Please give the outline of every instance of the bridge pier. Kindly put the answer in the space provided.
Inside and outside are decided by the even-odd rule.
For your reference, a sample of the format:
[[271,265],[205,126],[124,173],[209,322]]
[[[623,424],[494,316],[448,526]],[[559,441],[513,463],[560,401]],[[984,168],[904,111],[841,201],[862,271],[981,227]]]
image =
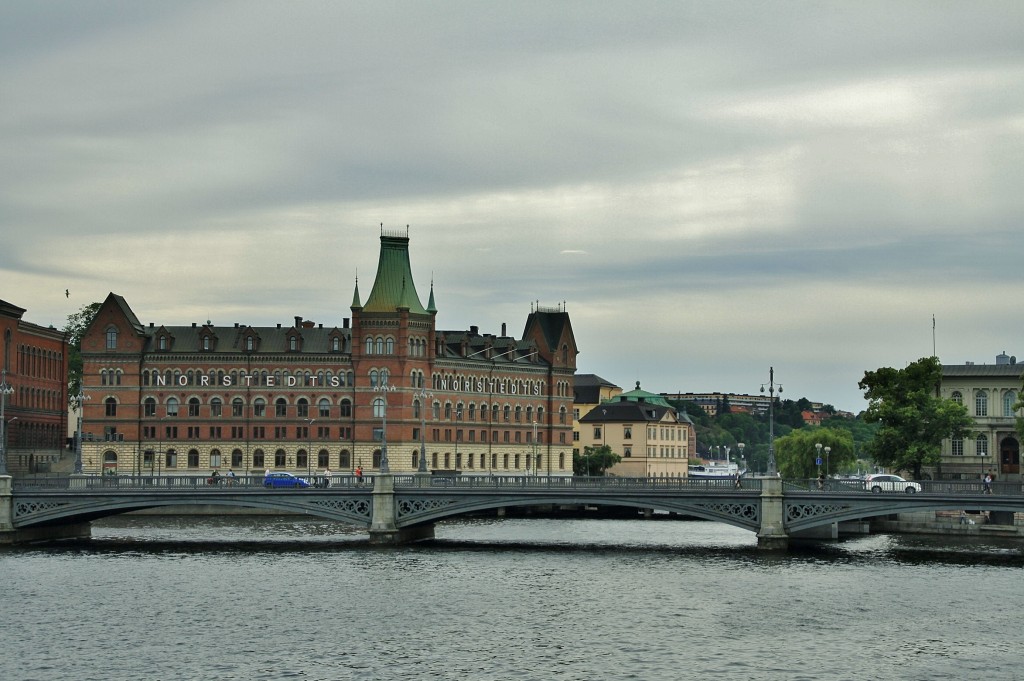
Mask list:
[[773,477],[761,478],[762,488],[761,525],[757,535],[759,549],[771,551],[784,551],[788,549],[788,543],[789,539],[785,532],[784,519],[783,486],[781,478]]
[[394,477],[389,473],[375,477],[372,493],[372,518],[369,532],[371,544],[386,545],[395,545],[434,537],[434,523],[428,523],[406,528],[399,528],[397,524],[394,485]]
[[23,529],[15,529],[13,525],[13,496],[12,492],[13,480],[10,475],[0,476],[0,545],[6,545],[56,539],[87,538],[91,535],[91,527],[89,523],[78,523],[74,524]]

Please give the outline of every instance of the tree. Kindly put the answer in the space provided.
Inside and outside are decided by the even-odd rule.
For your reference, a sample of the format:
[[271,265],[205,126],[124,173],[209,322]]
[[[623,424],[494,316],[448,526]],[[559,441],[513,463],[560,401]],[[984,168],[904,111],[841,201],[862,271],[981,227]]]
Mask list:
[[69,371],[68,376],[69,398],[73,399],[77,397],[79,393],[83,371],[83,361],[81,355],[81,341],[84,333],[101,307],[102,303],[94,302],[82,307],[79,311],[68,316],[66,324],[63,330],[67,337],[69,358],[68,356]]
[[[853,436],[848,430],[828,428],[807,428],[794,430],[789,434],[775,440],[775,453],[780,474],[786,478],[813,478],[826,471],[826,464],[830,475],[834,471],[852,468],[856,461]],[[828,462],[819,467],[815,461],[819,456]],[[825,447],[829,447],[830,451],[826,454]],[[821,451],[815,446],[821,444]]]
[[867,451],[878,464],[899,471],[910,471],[913,479],[920,479],[922,465],[934,465],[940,461],[941,443],[944,438],[967,437],[973,422],[965,407],[950,399],[937,397],[937,388],[941,381],[942,369],[938,357],[925,357],[910,364],[904,369],[883,368],[867,372],[858,385],[864,392],[869,404],[864,413],[865,422],[880,424],[877,433],[866,445]]
[[612,451],[611,447],[607,445],[585,446],[582,455],[574,453],[573,460],[573,467],[574,475],[604,476],[607,469],[620,462],[622,457]]

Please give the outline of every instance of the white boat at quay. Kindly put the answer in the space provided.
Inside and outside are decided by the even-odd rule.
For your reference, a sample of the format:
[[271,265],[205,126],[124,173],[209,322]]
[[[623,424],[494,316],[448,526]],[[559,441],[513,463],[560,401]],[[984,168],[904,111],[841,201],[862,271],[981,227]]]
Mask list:
[[742,474],[737,463],[711,462],[706,464],[689,465],[688,470],[688,475],[692,478],[732,478]]

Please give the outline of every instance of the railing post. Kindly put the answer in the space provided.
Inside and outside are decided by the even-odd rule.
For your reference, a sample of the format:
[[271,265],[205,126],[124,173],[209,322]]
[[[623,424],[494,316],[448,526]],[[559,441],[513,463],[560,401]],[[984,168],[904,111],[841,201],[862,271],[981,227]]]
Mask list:
[[761,478],[762,485],[761,498],[761,525],[757,536],[759,549],[778,551],[785,551],[788,547],[788,537],[785,532],[784,517],[783,479],[776,477]]
[[12,476],[3,474],[0,478],[0,532],[9,532],[13,531],[13,509]]

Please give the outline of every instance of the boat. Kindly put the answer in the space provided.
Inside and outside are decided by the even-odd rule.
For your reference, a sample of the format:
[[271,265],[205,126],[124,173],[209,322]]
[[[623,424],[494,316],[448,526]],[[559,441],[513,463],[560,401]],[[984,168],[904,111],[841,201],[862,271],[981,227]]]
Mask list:
[[737,463],[712,462],[707,464],[690,465],[688,468],[688,476],[692,478],[734,478],[738,475],[743,475],[745,471],[741,472]]

